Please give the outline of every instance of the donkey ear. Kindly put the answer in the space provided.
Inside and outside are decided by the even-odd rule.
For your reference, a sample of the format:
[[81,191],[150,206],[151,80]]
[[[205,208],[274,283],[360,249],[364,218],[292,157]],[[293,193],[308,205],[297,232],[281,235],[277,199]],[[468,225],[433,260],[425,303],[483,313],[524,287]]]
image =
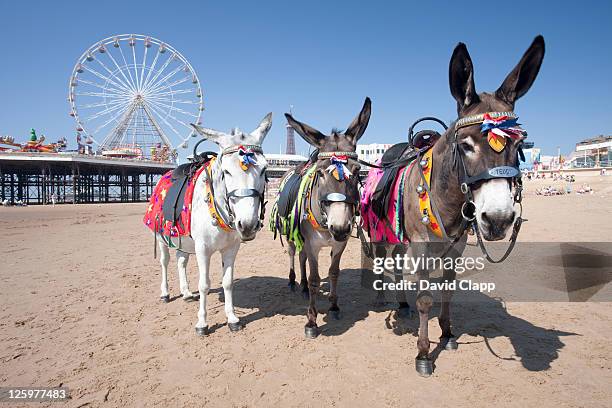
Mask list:
[[449,81],[451,93],[457,102],[457,108],[459,114],[471,105],[479,102],[479,98],[475,89],[473,69],[473,64],[465,43],[459,43],[455,48],[451,57],[449,68]]
[[211,141],[222,147],[227,147],[230,143],[230,136],[222,132],[217,131],[212,129],[202,127],[198,125],[191,123],[191,125],[200,135],[206,139]]
[[371,113],[371,101],[369,97],[366,97],[364,104],[361,111],[357,117],[352,121],[345,132],[345,135],[351,138],[352,143],[356,144],[358,140],[362,137],[368,125]]
[[534,40],[529,48],[525,53],[516,67],[511,71],[495,94],[499,98],[513,106],[516,100],[523,96],[529,90],[538,74],[542,63],[545,51],[545,47],[544,38],[539,34]]
[[255,143],[261,145],[264,139],[268,133],[271,128],[272,124],[272,112],[269,112],[263,119],[256,129],[252,133],[251,131],[251,136],[255,139]]
[[296,120],[289,114],[285,112],[285,116],[289,124],[306,142],[315,147],[318,148],[322,147],[324,141],[326,136],[317,130],[307,125]]

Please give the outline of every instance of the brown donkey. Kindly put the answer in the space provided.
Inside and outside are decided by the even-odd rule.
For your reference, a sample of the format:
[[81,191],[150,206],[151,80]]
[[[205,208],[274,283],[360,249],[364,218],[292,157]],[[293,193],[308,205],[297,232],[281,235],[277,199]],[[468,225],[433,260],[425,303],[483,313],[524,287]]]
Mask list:
[[[344,132],[335,130],[328,136],[309,126],[296,120],[289,114],[285,115],[290,126],[307,142],[318,150],[318,154],[309,164],[290,173],[285,177],[299,177],[302,195],[297,190],[292,193],[293,211],[296,219],[294,232],[299,235],[298,242],[302,291],[308,291],[309,305],[307,315],[308,321],[305,327],[306,338],[314,338],[318,336],[316,300],[320,282],[318,267],[318,258],[320,250],[324,247],[331,247],[331,265],[329,271],[330,290],[329,295],[330,306],[328,314],[332,319],[340,319],[338,303],[337,286],[340,269],[340,260],[352,230],[359,203],[358,179],[359,175],[359,166],[357,162],[356,145],[366,130],[371,115],[371,100],[366,98],[362,110]],[[296,251],[295,234],[289,234],[290,278],[290,288],[295,288],[294,260]],[[309,275],[306,281],[306,262],[309,266]]]
[[[537,36],[520,61],[494,93],[477,93],[475,88],[473,65],[465,44],[458,43],[450,60],[449,74],[450,90],[457,103],[458,118],[431,150],[431,178],[429,184],[429,194],[432,212],[424,215],[420,202],[423,189],[423,170],[429,166],[426,159],[416,164],[405,181],[403,200],[404,224],[405,230],[413,244],[442,241],[447,243],[434,246],[426,245],[425,256],[438,256],[442,253],[448,253],[449,241],[454,243],[453,257],[458,257],[463,251],[467,238],[466,230],[470,225],[474,227],[485,256],[491,260],[484,248],[483,240],[494,241],[503,239],[513,224],[514,231],[512,239],[516,239],[521,220],[514,204],[520,203],[520,174],[518,164],[523,134],[516,124],[516,116],[513,112],[516,101],[530,89],[539,71],[544,55],[545,48],[543,36]],[[419,374],[427,376],[433,372],[433,365],[429,355],[428,319],[433,300],[432,292],[424,290],[417,293],[416,306],[419,314],[418,351],[416,367]],[[439,323],[442,330],[441,345],[450,350],[458,348],[451,330],[449,302],[452,296],[452,291],[442,291]],[[444,270],[443,280],[450,282],[456,278],[455,270]],[[436,234],[430,221],[435,216],[443,234]],[[429,271],[424,269],[417,271],[418,280],[428,279]],[[488,133],[487,124],[493,129],[494,134]],[[498,125],[502,121],[506,121],[507,126]]]

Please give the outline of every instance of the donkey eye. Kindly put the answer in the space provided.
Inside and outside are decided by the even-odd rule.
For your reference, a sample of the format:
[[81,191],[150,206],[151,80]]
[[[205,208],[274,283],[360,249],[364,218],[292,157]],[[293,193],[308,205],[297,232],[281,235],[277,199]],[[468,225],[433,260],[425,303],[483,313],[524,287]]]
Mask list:
[[475,152],[474,147],[471,143],[463,142],[461,145],[462,149],[467,152]]

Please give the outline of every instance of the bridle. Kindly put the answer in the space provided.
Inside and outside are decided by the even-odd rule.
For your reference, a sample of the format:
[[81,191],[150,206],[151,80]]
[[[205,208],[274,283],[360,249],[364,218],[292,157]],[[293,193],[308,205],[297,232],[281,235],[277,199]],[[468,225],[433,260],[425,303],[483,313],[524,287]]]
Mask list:
[[[327,220],[327,214],[325,211],[325,207],[334,202],[343,202],[353,206],[353,214],[358,216],[359,206],[359,196],[350,197],[343,193],[337,192],[331,192],[326,194],[322,197],[318,197],[319,209],[321,213],[321,219],[317,219],[312,210],[312,191],[317,185],[320,176],[315,172],[313,176],[314,178],[311,185],[311,191],[308,197],[309,202],[307,208],[308,215],[314,219],[313,227],[317,223],[323,229],[328,229]],[[319,161],[330,160],[332,164],[326,169],[331,173],[334,171],[341,172],[335,174],[341,174],[339,181],[343,182],[347,182],[352,175],[358,180],[359,175],[354,175],[342,173],[348,171],[344,165],[349,159],[358,160],[358,156],[356,152],[350,151],[318,152],[312,155],[316,157],[314,161]],[[336,166],[335,170],[332,166]]]
[[[228,191],[225,182],[225,177],[222,171],[220,171],[223,158],[234,153],[238,153],[241,163],[257,164],[253,157],[255,153],[263,154],[263,148],[259,145],[249,144],[251,145],[237,145],[228,147],[221,151],[217,158],[220,180],[226,187],[226,193],[222,201],[214,193],[212,181],[208,184],[212,194],[212,203],[223,223],[231,229],[235,229],[234,221],[235,216],[230,205],[230,199],[234,199],[238,200],[243,198],[254,197],[259,198],[259,228],[263,227],[263,220],[265,216],[265,190],[267,182],[267,177],[264,173],[265,179],[263,191],[250,188],[241,188]],[[223,208],[223,211],[219,211],[218,208]],[[212,177],[212,171],[210,176]]]
[[[442,257],[444,257],[461,238],[468,228],[472,227],[477,237],[478,245],[488,261],[492,263],[499,263],[505,260],[514,248],[522,223],[527,220],[522,218],[522,182],[519,161],[524,161],[524,155],[522,149],[522,142],[519,142],[515,163],[512,167],[507,165],[488,168],[475,175],[470,175],[467,170],[464,158],[465,152],[459,144],[458,137],[459,130],[466,127],[477,125],[482,125],[483,130],[485,121],[507,120],[516,126],[517,115],[512,112],[489,112],[484,114],[474,115],[461,118],[455,123],[452,144],[453,165],[457,168],[460,189],[464,196],[464,201],[461,208],[461,222],[458,233],[453,237],[449,237],[442,222],[439,223],[443,238],[452,242]],[[503,256],[499,260],[494,260],[487,251],[479,229],[475,211],[473,188],[475,184],[492,179],[507,179],[515,189],[512,202],[519,205],[519,214],[515,219],[509,245]],[[500,129],[507,129],[508,137],[521,136],[527,133],[513,126]],[[418,156],[419,163],[418,167],[422,180],[424,180],[423,168],[426,164],[421,161],[421,154]],[[431,207],[435,217],[441,221],[435,202],[431,199]],[[429,187],[426,182],[422,183],[429,194]]]

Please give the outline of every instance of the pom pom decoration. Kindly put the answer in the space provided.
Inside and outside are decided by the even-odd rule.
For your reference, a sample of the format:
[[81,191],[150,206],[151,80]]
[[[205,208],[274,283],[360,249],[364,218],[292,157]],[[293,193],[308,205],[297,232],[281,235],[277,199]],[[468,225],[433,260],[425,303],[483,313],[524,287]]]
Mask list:
[[333,155],[330,159],[332,164],[326,168],[327,172],[331,173],[336,180],[341,181],[349,178],[353,174],[349,170],[346,165],[348,162],[348,156],[344,155]]
[[517,122],[518,118],[512,118],[508,116],[491,117],[487,112],[483,117],[483,121],[481,125],[481,132],[487,134],[487,141],[492,149],[499,153],[505,148],[508,138],[516,140],[526,137],[526,131],[517,127],[519,126]]
[[256,153],[250,148],[246,148],[242,145],[238,147],[239,158],[239,162],[242,169],[244,171],[248,170],[249,166],[257,163],[254,157]]

